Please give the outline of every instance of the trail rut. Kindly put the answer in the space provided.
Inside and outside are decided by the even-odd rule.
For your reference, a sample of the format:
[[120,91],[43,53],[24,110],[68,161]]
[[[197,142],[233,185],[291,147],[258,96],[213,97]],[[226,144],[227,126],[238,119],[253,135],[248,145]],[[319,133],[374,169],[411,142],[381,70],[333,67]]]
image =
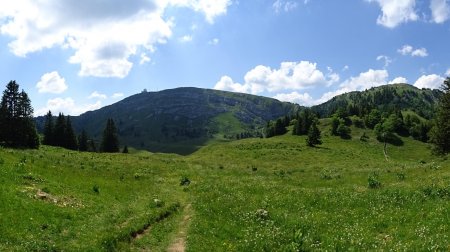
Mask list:
[[191,204],[188,204],[184,209],[183,213],[183,217],[179,225],[178,233],[177,234],[169,246],[167,250],[169,252],[184,252],[186,248],[186,242],[187,232],[192,216],[192,208]]

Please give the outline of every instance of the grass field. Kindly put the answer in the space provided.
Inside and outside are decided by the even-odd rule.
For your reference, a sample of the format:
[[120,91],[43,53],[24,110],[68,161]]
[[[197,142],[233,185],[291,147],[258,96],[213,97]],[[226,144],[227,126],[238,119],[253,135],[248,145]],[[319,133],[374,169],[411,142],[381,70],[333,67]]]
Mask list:
[[[329,136],[323,127],[323,145],[316,148],[306,147],[305,138],[288,135],[266,139],[249,139],[230,142],[214,143],[188,156],[137,152],[133,154],[103,154],[81,153],[43,146],[38,150],[28,151],[0,149],[0,251],[103,251],[107,250],[134,251],[148,250],[159,251],[174,250],[175,244],[189,251],[292,251],[315,250],[450,250],[450,160],[430,155],[429,145],[403,137],[403,146],[388,146],[389,161],[385,160],[382,144],[378,143],[370,131],[366,132],[369,138],[366,142],[358,140],[365,130],[354,128],[351,141]],[[191,184],[179,185],[183,178],[188,178]],[[328,126],[325,120],[321,127]]]

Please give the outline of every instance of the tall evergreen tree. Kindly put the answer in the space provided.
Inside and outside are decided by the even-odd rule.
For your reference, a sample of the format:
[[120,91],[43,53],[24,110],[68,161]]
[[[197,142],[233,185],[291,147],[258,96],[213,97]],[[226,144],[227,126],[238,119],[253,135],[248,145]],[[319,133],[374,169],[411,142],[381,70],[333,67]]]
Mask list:
[[33,118],[33,109],[31,105],[31,102],[26,92],[23,90],[19,93],[19,85],[14,81],[10,81],[7,85],[4,91],[0,105],[0,142],[2,142],[8,146],[14,147],[37,148],[39,145],[39,139],[36,130]]
[[338,131],[337,130],[339,126],[340,122],[339,118],[336,115],[332,117],[331,126],[331,135],[337,136],[338,135]]
[[86,131],[85,132],[84,128],[79,136],[78,141],[79,146],[78,150],[83,152],[88,151],[88,137]]
[[304,135],[308,134],[308,131],[316,117],[314,113],[309,109],[303,109],[297,117],[297,121],[294,125],[293,132],[294,135]]
[[53,116],[50,110],[48,112],[45,117],[44,135],[43,144],[48,145],[53,145],[54,143],[54,129]]
[[65,137],[64,136],[65,141],[63,142],[65,142],[63,147],[73,150],[77,150],[78,148],[77,140],[73,129],[71,123],[70,116],[67,116],[66,122]]
[[434,145],[434,151],[435,153],[444,155],[450,153],[450,77],[447,77],[443,84],[441,88],[444,93],[440,100],[439,107],[435,120],[435,124],[431,132],[431,141]]
[[117,134],[117,130],[114,123],[113,119],[109,118],[107,121],[107,123],[103,133],[103,137],[101,145],[101,149],[103,152],[107,152],[111,153],[115,152],[119,152],[119,143]]
[[59,113],[58,117],[57,117],[54,129],[54,133],[53,135],[54,141],[54,145],[57,146],[61,147],[65,147],[66,126],[66,121],[63,113]]
[[282,135],[286,133],[287,132],[286,127],[283,122],[283,119],[280,118],[276,120],[275,125],[275,135]]
[[311,125],[308,131],[308,135],[306,141],[307,145],[311,147],[315,147],[313,146],[318,145],[322,144],[321,137],[321,133],[317,126],[317,120],[314,120]]

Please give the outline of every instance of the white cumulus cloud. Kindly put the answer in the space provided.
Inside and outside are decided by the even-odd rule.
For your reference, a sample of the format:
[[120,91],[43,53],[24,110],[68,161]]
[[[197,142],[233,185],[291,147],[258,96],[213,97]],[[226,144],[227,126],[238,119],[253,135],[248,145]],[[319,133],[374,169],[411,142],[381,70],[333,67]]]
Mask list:
[[165,1],[163,0],[159,2],[166,2],[169,4],[174,6],[187,7],[204,14],[206,19],[210,23],[214,23],[215,18],[218,16],[225,15],[227,12],[227,8],[232,4],[232,0],[167,0]]
[[142,65],[146,63],[151,61],[150,57],[148,57],[146,53],[141,53],[140,57],[140,61],[139,64]]
[[314,104],[314,99],[307,93],[301,94],[296,91],[289,93],[284,93],[276,94],[273,98],[278,100],[281,101],[295,103],[304,106],[310,106]]
[[317,64],[307,61],[302,61],[298,62],[282,62],[279,69],[273,69],[269,67],[261,65],[257,66],[245,74],[243,84],[235,83],[230,77],[226,76],[222,77],[220,81],[216,84],[215,89],[227,90],[232,91],[256,94],[261,93],[265,91],[272,92],[283,90],[299,90],[320,85],[330,85],[339,80],[339,75],[332,72],[330,72],[326,75],[317,68]]
[[154,52],[157,46],[165,43],[172,35],[172,28],[174,24],[172,19],[164,19],[164,12],[171,7],[185,7],[204,14],[207,21],[212,23],[217,16],[226,14],[227,9],[232,0],[111,0],[107,1],[99,0],[67,0],[63,1],[57,0],[38,1],[30,0],[0,1],[0,30],[1,34],[11,37],[12,41],[9,44],[10,49],[15,55],[24,57],[29,54],[50,48],[59,47],[73,50],[74,54],[70,57],[69,62],[80,65],[79,75],[85,76],[125,78],[133,67],[132,56],[142,52]]
[[370,69],[366,72],[360,73],[360,75],[356,77],[352,77],[341,84],[341,88],[346,88],[352,91],[358,90],[359,91],[373,87],[375,87],[387,84],[387,80],[389,75],[387,70],[376,70]]
[[389,84],[395,84],[404,83],[408,83],[408,80],[406,78],[402,77],[396,77],[396,78],[389,82]]
[[98,91],[93,91],[95,92],[91,93],[92,94],[88,96],[88,99],[106,99],[107,97],[107,95],[99,93]]
[[432,14],[432,18],[433,22],[438,23],[442,23],[448,20],[450,16],[450,8],[449,1],[447,0],[431,0],[430,3],[430,7]]
[[403,23],[406,23],[410,21],[415,21],[419,19],[415,9],[416,1],[414,0],[365,0],[369,2],[374,2],[378,3],[381,9],[382,13],[377,19],[377,23],[386,27],[390,28],[394,28]]
[[227,76],[222,76],[221,78],[216,84],[214,88],[214,89],[221,90],[236,92],[244,93],[248,93],[249,89],[248,85],[242,85],[233,81],[231,77]]
[[66,83],[64,78],[61,77],[57,71],[52,71],[54,72],[47,73],[42,76],[40,80],[36,85],[37,88],[39,93],[49,93],[58,94],[62,93],[67,90],[68,87]]
[[427,57],[428,55],[427,49],[425,48],[418,48],[416,49],[414,48],[410,45],[404,45],[403,47],[397,50],[397,52],[405,56],[408,55],[415,57]]
[[420,88],[438,89],[443,83],[444,79],[442,76],[434,74],[430,74],[432,75],[423,75],[420,77],[418,79],[414,84],[415,87]]
[[44,115],[50,110],[55,115],[60,113],[64,113],[65,115],[69,115],[76,116],[87,111],[95,110],[101,108],[102,104],[101,101],[97,101],[97,102],[93,104],[89,104],[77,105],[73,99],[69,97],[70,98],[57,98],[48,100],[46,106],[37,110],[35,115],[40,116]]
[[389,75],[387,70],[376,70],[370,69],[366,72],[360,73],[359,76],[351,77],[340,84],[340,88],[334,91],[327,92],[323,94],[321,98],[320,98],[312,103],[316,104],[320,104],[325,102],[338,95],[354,91],[360,91],[374,87],[388,84],[387,80]]

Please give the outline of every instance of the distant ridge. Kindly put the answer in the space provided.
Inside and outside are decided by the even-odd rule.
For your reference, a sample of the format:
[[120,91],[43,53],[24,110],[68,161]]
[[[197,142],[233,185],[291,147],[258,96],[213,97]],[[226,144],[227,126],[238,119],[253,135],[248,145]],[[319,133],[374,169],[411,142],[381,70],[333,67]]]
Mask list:
[[[270,98],[246,94],[199,88],[185,87],[153,92],[143,92],[124,99],[116,103],[97,110],[88,112],[76,117],[72,117],[72,122],[76,131],[86,130],[89,135],[97,140],[101,138],[102,131],[108,117],[113,118],[119,131],[120,144],[142,149],[146,149],[155,152],[173,152],[183,154],[191,153],[211,140],[218,140],[244,132],[256,132],[268,121],[297,111],[301,106],[283,102]],[[38,128],[42,128],[43,117],[37,119]]]
[[425,118],[432,119],[439,97],[443,94],[441,90],[420,89],[408,84],[401,83],[399,84],[392,84],[376,87],[363,91],[357,91],[351,92],[337,96],[322,104],[312,107],[312,110],[319,114],[322,117],[329,117],[339,108],[347,108],[352,109],[356,107],[367,110],[373,108],[377,108],[383,111],[395,109],[410,110]]

